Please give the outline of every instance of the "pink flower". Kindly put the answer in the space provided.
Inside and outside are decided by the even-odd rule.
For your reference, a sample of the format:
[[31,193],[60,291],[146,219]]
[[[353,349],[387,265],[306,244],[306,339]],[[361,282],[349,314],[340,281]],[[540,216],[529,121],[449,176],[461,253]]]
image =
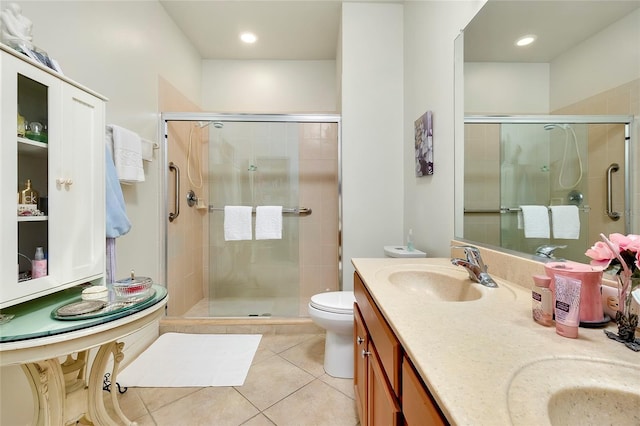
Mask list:
[[[598,241],[589,249],[584,254],[593,260],[589,263],[594,266],[599,266],[607,268],[612,260],[616,258],[616,253],[613,253],[606,243]],[[612,241],[615,248],[620,249],[617,243]]]
[[630,234],[626,236],[618,233],[610,234],[609,239],[612,243],[619,246],[620,250],[624,251],[625,250],[636,252],[640,251],[640,236],[638,235]]

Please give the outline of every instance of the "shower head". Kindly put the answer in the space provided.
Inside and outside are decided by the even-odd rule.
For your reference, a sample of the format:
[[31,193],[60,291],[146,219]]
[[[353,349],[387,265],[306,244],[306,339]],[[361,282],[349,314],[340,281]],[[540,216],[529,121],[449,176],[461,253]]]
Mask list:
[[560,128],[566,130],[571,127],[570,126],[569,124],[560,123],[562,124],[553,123],[549,123],[551,124],[546,124],[544,125],[544,129],[548,131],[551,130],[553,130],[555,128]]
[[195,124],[200,128],[203,128],[208,126],[212,124],[215,128],[219,129],[224,127],[224,125],[222,122],[218,121],[208,121],[202,122],[204,121],[200,121]]

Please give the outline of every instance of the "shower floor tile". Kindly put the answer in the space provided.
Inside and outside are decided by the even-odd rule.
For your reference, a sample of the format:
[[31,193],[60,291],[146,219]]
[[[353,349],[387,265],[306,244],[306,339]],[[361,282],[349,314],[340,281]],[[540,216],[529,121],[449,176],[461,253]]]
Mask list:
[[356,412],[352,380],[334,378],[325,374],[323,369],[324,334],[294,334],[288,335],[264,334],[244,385],[232,387],[167,389],[149,388],[129,388],[126,393],[119,395],[121,408],[127,417],[141,425],[165,425],[170,424],[247,426],[254,425],[298,426],[309,425],[325,426],[341,425],[354,426],[359,425]]

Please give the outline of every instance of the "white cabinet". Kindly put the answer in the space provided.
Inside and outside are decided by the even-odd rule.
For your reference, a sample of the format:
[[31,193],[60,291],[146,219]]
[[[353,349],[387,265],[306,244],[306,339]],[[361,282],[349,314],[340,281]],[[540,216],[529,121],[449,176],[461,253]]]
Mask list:
[[[104,276],[105,254],[104,132],[105,124],[105,98],[39,65],[4,46],[0,46],[0,121],[0,307],[16,304],[84,282],[101,282]],[[45,216],[18,217],[17,194],[24,186],[27,179],[31,180],[33,188],[39,192],[40,200],[48,200],[40,209],[47,211]],[[19,281],[19,271],[29,271],[29,262],[24,256],[33,258],[37,246],[43,247],[47,257],[47,276]],[[19,112],[29,122],[39,121],[46,129],[46,143],[17,136],[17,117]]]

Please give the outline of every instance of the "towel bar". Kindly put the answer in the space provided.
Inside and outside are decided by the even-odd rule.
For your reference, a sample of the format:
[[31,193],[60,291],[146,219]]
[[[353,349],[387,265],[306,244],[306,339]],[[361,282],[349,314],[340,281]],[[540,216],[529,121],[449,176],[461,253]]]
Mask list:
[[[312,209],[304,207],[297,207],[293,208],[283,208],[282,210],[283,214],[295,214],[303,216],[309,215],[312,213]],[[216,207],[209,204],[209,212],[218,211],[224,211],[224,207]],[[251,212],[255,214],[256,211],[255,206]]]

